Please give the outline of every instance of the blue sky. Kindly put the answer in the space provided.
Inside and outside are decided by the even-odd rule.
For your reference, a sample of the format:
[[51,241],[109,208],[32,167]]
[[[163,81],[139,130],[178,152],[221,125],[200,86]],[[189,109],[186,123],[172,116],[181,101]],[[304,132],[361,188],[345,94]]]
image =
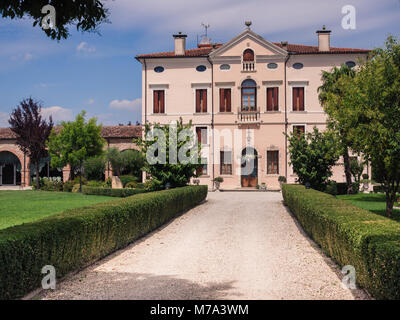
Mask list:
[[[59,42],[47,38],[39,27],[32,28],[32,21],[28,19],[14,21],[7,19],[0,19],[0,127],[6,126],[9,114],[19,101],[30,96],[43,102],[45,115],[52,114],[56,121],[71,120],[82,110],[86,110],[89,116],[96,116],[103,124],[108,125],[140,121],[141,103],[141,66],[134,58],[136,54],[173,50],[173,34],[180,30],[188,35],[188,48],[196,47],[197,36],[203,33],[201,22],[210,23],[209,35],[214,42],[225,42],[244,30],[244,20],[253,21],[252,30],[271,41],[287,41],[301,44],[318,45],[315,31],[325,24],[332,32],[332,46],[359,48],[374,48],[382,45],[388,33],[400,37],[400,0],[301,0],[268,1],[264,0],[204,0],[200,1],[186,0],[149,0],[145,1],[131,0],[108,0],[104,3],[110,10],[111,23],[100,26],[101,35],[93,33],[77,33],[72,25],[70,38]],[[356,30],[345,30],[341,27],[342,9],[346,5],[353,5],[356,9]]]

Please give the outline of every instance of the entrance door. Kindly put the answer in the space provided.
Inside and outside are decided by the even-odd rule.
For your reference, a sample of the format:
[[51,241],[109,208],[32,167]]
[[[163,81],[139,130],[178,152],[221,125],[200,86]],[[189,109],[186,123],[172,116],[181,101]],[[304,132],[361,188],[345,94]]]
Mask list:
[[243,149],[242,153],[241,170],[241,181],[242,187],[256,187],[258,183],[258,161],[257,152],[253,147],[248,147]]

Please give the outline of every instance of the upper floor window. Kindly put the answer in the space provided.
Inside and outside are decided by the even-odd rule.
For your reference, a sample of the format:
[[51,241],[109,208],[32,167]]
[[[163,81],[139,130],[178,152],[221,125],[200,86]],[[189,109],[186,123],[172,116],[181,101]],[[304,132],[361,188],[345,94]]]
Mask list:
[[254,61],[254,51],[250,49],[246,49],[243,53],[243,61]]
[[274,87],[272,88],[267,88],[267,111],[279,111],[278,93],[279,91],[278,87]]
[[161,113],[161,114],[165,113],[165,91],[163,90],[154,90],[153,93],[153,113]]
[[303,125],[294,125],[293,128],[293,133],[299,136],[303,134],[305,134],[305,126]]
[[222,89],[221,87],[220,92],[220,112],[231,112],[231,89]]
[[276,63],[268,63],[267,66],[268,69],[277,69],[278,68],[278,64]]
[[208,138],[207,135],[207,127],[196,127],[196,132],[198,143],[202,145],[206,145],[207,143]]
[[345,63],[348,67],[352,68],[356,66],[356,63],[353,61],[348,61]]
[[293,94],[292,92],[293,100],[293,111],[304,111],[304,87],[293,87]]
[[197,89],[196,92],[196,113],[206,113],[207,111],[207,89]]
[[164,72],[164,67],[160,66],[158,66],[154,68],[154,70],[156,73],[160,73]]
[[228,64],[223,64],[220,66],[220,70],[224,70],[225,71],[230,70],[231,66]]
[[294,65],[293,63],[293,68],[296,69],[301,69],[305,66],[301,63],[295,63]]
[[196,67],[196,69],[198,72],[202,72],[206,71],[207,67],[206,69],[206,66],[202,65],[200,65]]
[[246,79],[248,80],[243,81],[241,90],[242,98],[242,103],[241,107],[242,111],[255,111],[256,109],[256,96],[257,86],[255,81],[250,79]]

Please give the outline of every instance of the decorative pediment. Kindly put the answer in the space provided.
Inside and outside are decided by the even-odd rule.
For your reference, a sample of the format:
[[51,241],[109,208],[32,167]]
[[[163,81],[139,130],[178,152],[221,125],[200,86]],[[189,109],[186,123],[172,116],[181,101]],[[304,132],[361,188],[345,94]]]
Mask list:
[[247,48],[250,48],[254,50],[256,55],[256,60],[280,59],[284,58],[288,55],[287,51],[272,43],[248,29],[243,32],[217,49],[210,53],[210,58],[214,61],[222,59],[227,60],[234,60],[241,56],[242,52]]

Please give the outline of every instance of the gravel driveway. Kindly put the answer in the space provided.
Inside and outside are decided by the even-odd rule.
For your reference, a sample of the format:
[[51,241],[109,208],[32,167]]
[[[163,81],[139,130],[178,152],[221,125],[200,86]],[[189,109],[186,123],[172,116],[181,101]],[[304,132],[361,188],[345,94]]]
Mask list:
[[167,225],[128,247],[113,254],[95,264],[59,283],[56,291],[43,293],[39,296],[43,299],[366,299],[369,297],[361,290],[353,290],[343,289],[341,285],[342,274],[338,268],[330,259],[323,255],[316,245],[306,236],[282,203],[281,193],[233,192],[209,193],[207,202],[188,212]]

